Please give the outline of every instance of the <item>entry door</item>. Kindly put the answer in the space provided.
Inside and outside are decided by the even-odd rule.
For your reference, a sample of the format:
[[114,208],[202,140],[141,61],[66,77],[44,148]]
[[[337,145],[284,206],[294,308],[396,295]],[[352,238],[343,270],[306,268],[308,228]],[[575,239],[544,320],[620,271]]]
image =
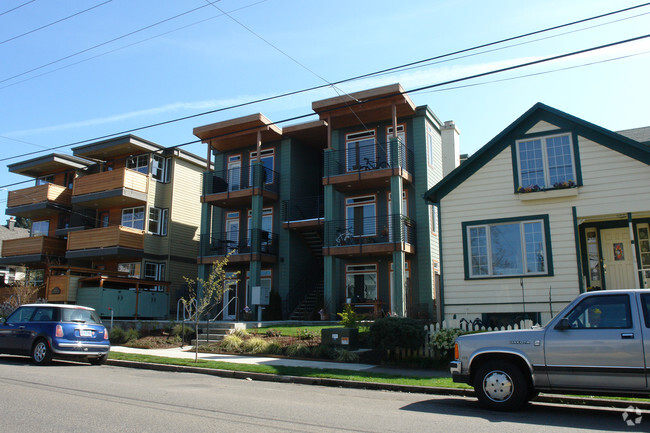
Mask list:
[[605,274],[606,287],[608,290],[625,289],[631,289],[636,287],[635,282],[635,274],[633,256],[635,253],[632,249],[629,234],[629,229],[627,228],[607,229],[601,231],[601,244]]
[[233,250],[237,252],[239,241],[239,220],[231,220],[226,220],[226,254]]
[[226,281],[224,288],[225,289],[223,299],[224,311],[223,316],[223,320],[235,320],[238,306],[238,302],[234,300],[237,295],[237,281]]
[[228,163],[228,191],[237,191],[241,189],[241,164],[240,157],[238,156],[236,157],[231,157]]

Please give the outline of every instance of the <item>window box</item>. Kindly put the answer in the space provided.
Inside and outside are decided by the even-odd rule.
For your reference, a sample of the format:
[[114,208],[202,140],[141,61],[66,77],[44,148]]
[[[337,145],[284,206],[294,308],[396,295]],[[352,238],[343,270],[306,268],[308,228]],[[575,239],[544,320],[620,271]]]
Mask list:
[[551,189],[545,190],[541,190],[517,194],[517,198],[521,201],[539,200],[560,198],[567,197],[574,197],[578,195],[578,187],[569,187],[571,188]]

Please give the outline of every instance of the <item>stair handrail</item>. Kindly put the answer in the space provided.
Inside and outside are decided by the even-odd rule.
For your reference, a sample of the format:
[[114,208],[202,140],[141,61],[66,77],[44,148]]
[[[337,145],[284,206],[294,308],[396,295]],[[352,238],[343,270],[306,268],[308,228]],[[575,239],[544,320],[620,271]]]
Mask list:
[[220,315],[224,312],[233,301],[235,302],[236,312],[236,321],[238,321],[239,312],[238,309],[238,297],[236,296],[232,298],[231,298],[226,305],[224,305],[222,309],[215,315],[213,319],[209,319],[208,322],[212,322],[216,321],[219,316]]
[[[183,319],[182,320],[183,322],[191,320],[195,313],[191,313],[193,309],[196,313],[197,306],[196,308],[196,300],[187,301],[180,297],[177,302],[177,316],[176,321],[180,321],[180,311],[182,310]],[[182,304],[182,309],[181,307]]]
[[286,300],[288,318],[292,314],[295,309],[302,303],[307,295],[313,291],[305,289],[310,286],[315,286],[315,285],[323,275],[320,265],[320,260],[312,260],[307,272],[303,276],[290,290]]

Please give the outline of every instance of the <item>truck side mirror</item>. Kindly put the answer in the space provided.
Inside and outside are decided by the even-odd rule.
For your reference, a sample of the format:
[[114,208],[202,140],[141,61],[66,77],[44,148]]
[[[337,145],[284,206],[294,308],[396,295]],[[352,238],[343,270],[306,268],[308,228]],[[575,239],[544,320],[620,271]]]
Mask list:
[[563,330],[570,329],[571,327],[568,318],[562,318],[555,327],[555,329],[559,330]]

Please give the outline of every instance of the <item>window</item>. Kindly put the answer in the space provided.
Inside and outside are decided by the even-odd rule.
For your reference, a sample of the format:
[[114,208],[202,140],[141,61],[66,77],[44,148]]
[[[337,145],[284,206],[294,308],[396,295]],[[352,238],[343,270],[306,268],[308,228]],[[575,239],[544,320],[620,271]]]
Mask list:
[[558,184],[571,181],[575,182],[576,178],[572,140],[568,134],[544,137],[528,140],[521,140],[517,142],[519,187],[524,187],[536,186],[542,189],[554,188]]
[[110,215],[109,211],[101,211],[99,212],[98,213],[98,222],[97,227],[102,228],[109,227]]
[[49,233],[49,220],[44,220],[46,221],[36,221],[32,222],[31,233],[31,237],[43,236],[47,236]]
[[121,272],[127,272],[129,277],[138,278],[140,277],[140,269],[141,263],[139,262],[135,262],[131,263],[119,263],[118,266],[118,271]]
[[[159,281],[164,281],[165,277],[165,263],[145,262],[144,279]],[[165,289],[161,286],[154,286],[151,291],[162,291]]]
[[66,172],[64,176],[64,184],[68,189],[72,189],[75,177],[75,173],[73,172]]
[[36,185],[42,185],[47,184],[54,183],[54,175],[50,175],[46,176],[38,177],[36,180]]
[[346,265],[346,297],[350,298],[351,302],[363,302],[377,299],[377,264],[364,264],[360,265]]
[[355,236],[374,236],[376,233],[376,200],[374,195],[368,196],[348,198],[345,200],[346,214],[346,225],[343,229],[347,229]]
[[155,154],[152,157],[152,178],[160,182],[166,183],[170,182],[171,158],[165,158],[159,155]]
[[437,235],[439,231],[438,222],[438,206],[436,205],[432,205],[430,206],[431,226],[432,234],[436,234]]
[[506,220],[497,222],[473,223],[463,223],[465,242],[467,278],[549,275],[551,267],[548,259],[550,247],[547,243],[548,222],[547,217],[532,217],[524,220]]
[[433,127],[427,123],[425,130],[426,138],[427,156],[427,160],[429,165],[434,166],[435,162],[434,154],[435,138],[435,133]]
[[[270,149],[266,149],[261,151],[260,160],[264,167],[263,179],[263,183],[268,184],[272,184],[274,181],[274,149],[272,148]],[[250,152],[249,186],[253,186],[253,164],[256,160],[257,156],[257,151]]]
[[605,295],[590,297],[582,301],[565,316],[569,321],[570,328],[582,329],[599,328],[622,329],[632,328],[632,324],[630,304],[628,295]]
[[371,130],[346,135],[346,141],[345,145],[346,153],[346,171],[357,171],[364,167],[368,166],[369,161],[370,162],[376,163],[375,148],[375,130]]
[[[264,208],[262,214],[262,224],[261,228],[263,233],[266,232],[266,237],[262,235],[262,242],[263,246],[269,244],[272,240],[271,236],[269,236],[273,231],[273,208]],[[248,242],[249,247],[251,243],[252,234],[249,232],[252,228],[252,210],[248,210],[248,227],[249,231]]]
[[148,229],[149,233],[163,236],[167,235],[167,227],[168,209],[163,209],[155,207],[149,207],[149,214]]
[[149,154],[145,154],[141,155],[133,156],[127,158],[126,168],[135,170],[144,174],[148,174],[148,170]]
[[123,226],[141,230],[144,230],[144,207],[136,207],[132,208],[122,209],[122,218],[121,225]]

